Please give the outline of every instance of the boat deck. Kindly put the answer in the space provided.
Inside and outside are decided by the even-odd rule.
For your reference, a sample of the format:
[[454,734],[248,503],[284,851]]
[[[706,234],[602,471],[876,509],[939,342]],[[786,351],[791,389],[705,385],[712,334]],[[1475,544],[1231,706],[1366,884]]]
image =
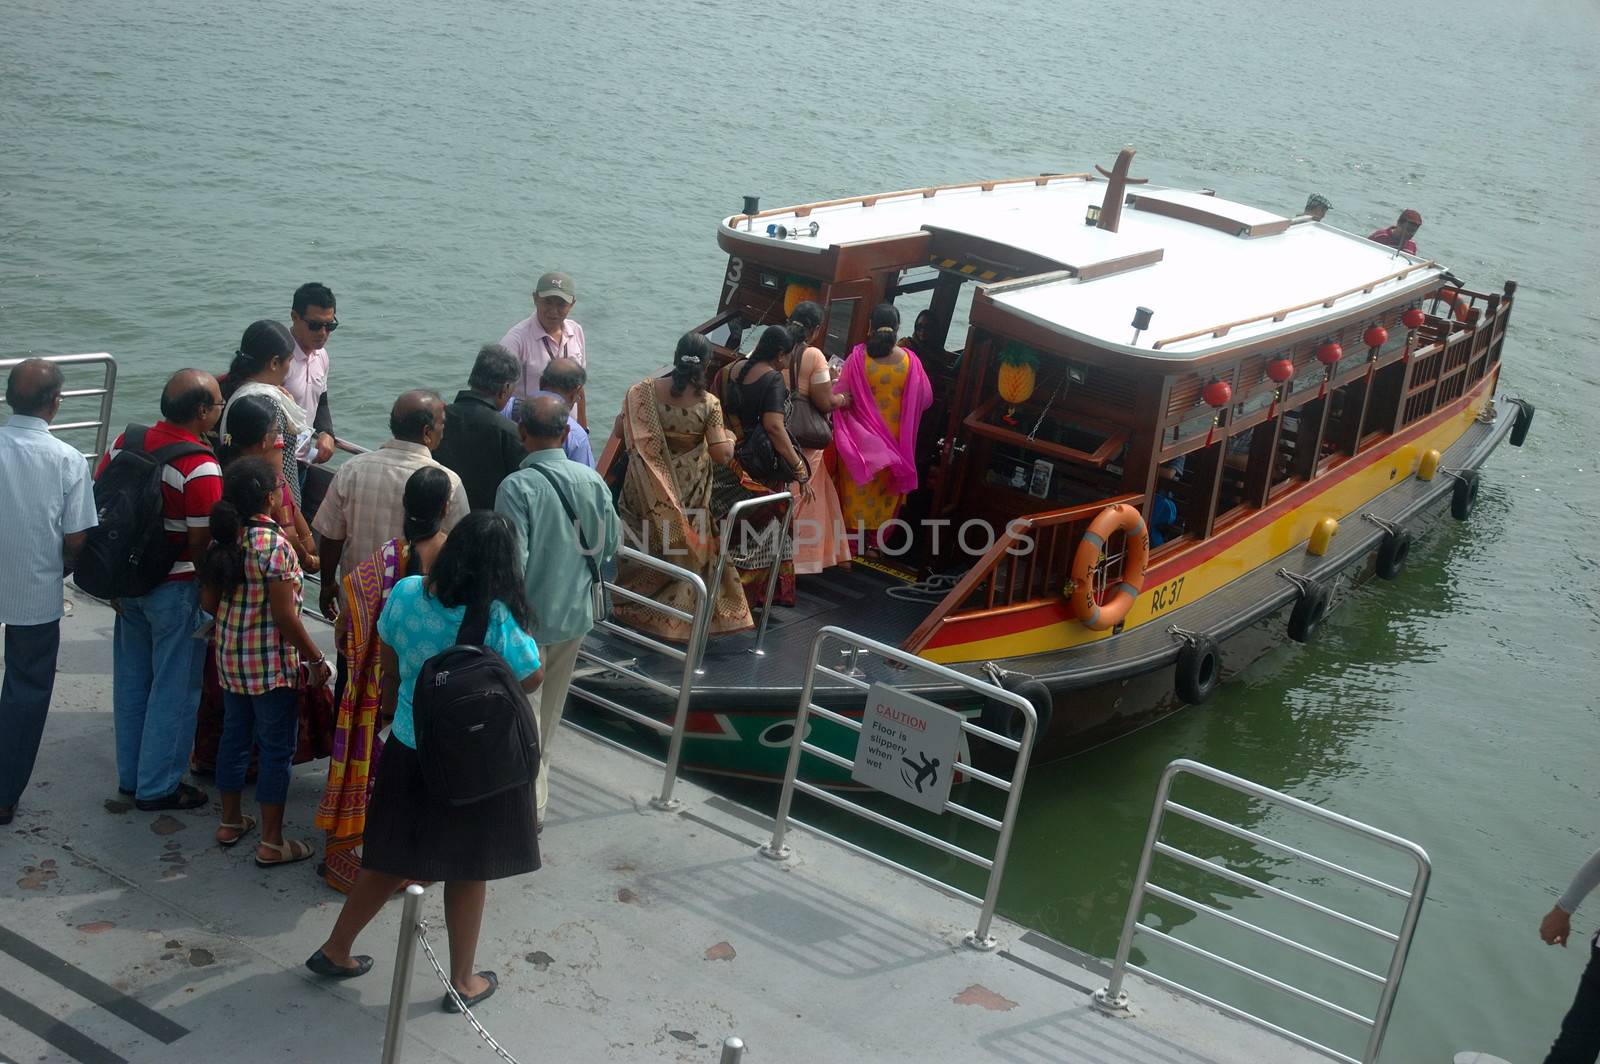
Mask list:
[[[502,976],[502,992],[481,1009],[487,1029],[519,1060],[712,1061],[724,1036],[742,1036],[753,1060],[979,1061],[1210,1064],[1322,1060],[1261,1031],[1134,980],[1129,987],[1139,1015],[1119,1021],[1092,1012],[1087,995],[1104,982],[1095,962],[999,919],[1000,953],[981,954],[960,945],[976,912],[962,903],[800,831],[790,837],[798,856],[783,866],[758,856],[762,818],[684,781],[680,812],[657,813],[647,803],[658,769],[566,730],[559,749],[542,871],[492,887],[477,960]],[[310,977],[300,964],[326,934],[340,902],[307,865],[257,870],[247,846],[223,851],[212,840],[215,810],[162,814],[137,813],[115,791],[110,706],[112,614],[91,600],[77,598],[63,628],[61,672],[38,766],[11,828],[1,830],[0,1059],[40,1063],[378,1060],[395,952],[398,902],[381,914],[360,945],[378,959],[369,977],[330,985]],[[464,1020],[438,1011],[441,988],[421,958],[409,994],[407,1060],[468,1062],[494,1059]],[[290,826],[304,834],[320,790],[323,763],[297,768],[290,796]],[[439,890],[423,906],[431,925],[442,925]]]

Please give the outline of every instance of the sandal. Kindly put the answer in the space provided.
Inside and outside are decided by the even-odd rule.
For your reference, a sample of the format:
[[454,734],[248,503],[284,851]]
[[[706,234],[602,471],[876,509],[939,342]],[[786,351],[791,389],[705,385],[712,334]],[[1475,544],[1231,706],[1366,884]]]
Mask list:
[[[255,857],[255,863],[260,867],[271,867],[279,865],[296,863],[307,859],[314,855],[314,848],[305,841],[297,839],[287,839],[281,844],[273,844],[263,840],[258,843],[258,850]],[[267,850],[277,854],[275,859],[263,859],[260,850]]]
[[[229,848],[234,846],[246,835],[257,826],[257,822],[252,816],[241,814],[240,823],[231,823],[223,822],[219,823],[215,838],[217,843],[224,848]],[[224,838],[221,832],[232,832],[232,838]]]

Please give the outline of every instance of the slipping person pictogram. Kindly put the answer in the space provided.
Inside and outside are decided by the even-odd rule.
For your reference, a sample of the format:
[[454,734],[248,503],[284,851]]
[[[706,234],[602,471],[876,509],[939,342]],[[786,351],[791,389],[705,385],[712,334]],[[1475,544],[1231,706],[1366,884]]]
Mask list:
[[[925,753],[918,752],[922,762],[920,766],[909,757],[902,757],[903,763],[908,766],[909,771],[903,769],[901,774],[904,782],[909,786],[914,786],[918,794],[923,793],[923,786],[925,781],[930,785],[937,782],[937,770],[941,763],[939,759],[929,759]],[[916,772],[915,779],[911,777],[911,772]]]

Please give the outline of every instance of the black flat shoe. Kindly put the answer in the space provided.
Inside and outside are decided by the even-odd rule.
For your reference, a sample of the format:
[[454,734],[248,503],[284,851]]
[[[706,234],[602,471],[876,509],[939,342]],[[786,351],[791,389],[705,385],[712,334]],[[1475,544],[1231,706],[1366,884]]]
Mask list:
[[326,978],[343,979],[358,977],[367,973],[373,965],[373,959],[369,956],[355,956],[351,958],[354,963],[353,967],[344,967],[337,964],[327,957],[320,948],[304,963],[306,967],[315,974]]
[[187,784],[180,783],[175,791],[161,798],[148,800],[135,799],[135,807],[141,811],[153,811],[184,810],[198,808],[208,804],[209,798],[205,791]]
[[[485,979],[489,985],[481,993],[471,996],[461,996],[461,1003],[468,1008],[472,1008],[492,996],[498,988],[498,981],[497,974],[492,971],[481,971],[476,974]],[[442,1002],[442,1010],[448,1013],[459,1014],[463,1009],[458,1005],[454,996],[446,994]]]

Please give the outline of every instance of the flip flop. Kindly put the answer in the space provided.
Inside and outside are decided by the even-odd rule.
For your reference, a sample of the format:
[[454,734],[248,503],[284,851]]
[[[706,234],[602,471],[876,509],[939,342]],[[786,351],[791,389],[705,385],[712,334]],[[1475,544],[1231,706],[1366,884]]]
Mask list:
[[[255,857],[255,863],[260,867],[272,867],[300,862],[312,857],[315,851],[311,845],[300,839],[287,839],[281,844],[273,844],[263,840],[258,843],[258,850]],[[259,852],[263,849],[271,851],[279,855],[274,859],[263,860]]]
[[458,1014],[463,1011],[463,1007],[468,1008],[475,1006],[493,995],[498,988],[498,978],[496,973],[492,971],[482,971],[475,973],[489,982],[487,988],[475,995],[469,996],[461,996],[458,1006],[456,996],[448,994],[443,997],[442,1008],[446,1013]]
[[215,838],[219,845],[225,848],[230,848],[236,845],[246,835],[257,826],[257,821],[251,816],[241,814],[241,823],[219,823],[218,831],[229,831],[234,833],[232,838],[224,839],[219,835]]

